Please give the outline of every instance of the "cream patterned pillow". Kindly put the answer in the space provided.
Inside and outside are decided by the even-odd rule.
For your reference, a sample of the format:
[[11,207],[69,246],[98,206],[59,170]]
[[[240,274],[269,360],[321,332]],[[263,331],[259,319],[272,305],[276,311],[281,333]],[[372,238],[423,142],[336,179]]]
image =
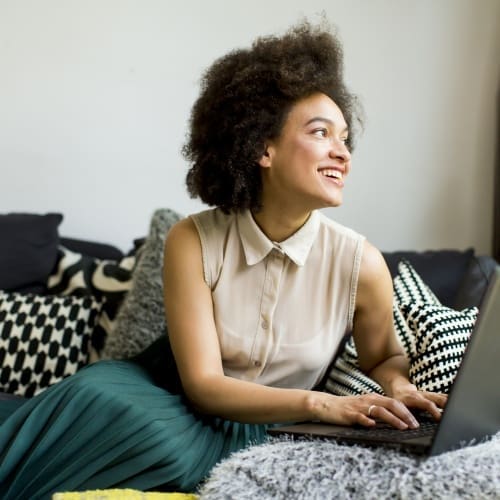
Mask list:
[[103,305],[97,320],[91,339],[92,360],[98,359],[107,337],[114,328],[117,315],[126,295],[132,286],[132,276],[140,255],[140,248],[137,254],[123,257],[119,260],[102,260],[72,251],[61,245],[58,250],[58,258],[56,267],[47,282],[48,293],[55,295],[93,296]]

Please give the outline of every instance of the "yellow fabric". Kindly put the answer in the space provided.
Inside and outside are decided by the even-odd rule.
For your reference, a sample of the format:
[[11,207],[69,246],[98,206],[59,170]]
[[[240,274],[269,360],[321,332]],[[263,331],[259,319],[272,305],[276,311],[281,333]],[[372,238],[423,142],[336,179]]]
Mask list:
[[198,496],[194,494],[174,493],[146,492],[142,492],[137,490],[127,489],[110,489],[106,490],[97,490],[78,492],[69,492],[57,493],[52,496],[52,500],[137,500],[197,500]]

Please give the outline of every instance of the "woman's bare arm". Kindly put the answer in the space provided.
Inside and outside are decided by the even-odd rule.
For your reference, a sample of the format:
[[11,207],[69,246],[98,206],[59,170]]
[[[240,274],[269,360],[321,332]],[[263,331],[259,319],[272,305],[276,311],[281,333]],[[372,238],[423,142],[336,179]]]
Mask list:
[[393,315],[393,290],[391,276],[381,253],[369,243],[365,243],[358,285],[353,335],[358,353],[360,368],[372,378],[377,381],[388,395],[402,401],[407,405],[426,410],[439,419],[440,413],[438,407],[443,407],[446,402],[446,396],[438,394],[417,391],[416,387],[409,382],[408,375],[408,361],[403,349],[398,341],[394,330]]

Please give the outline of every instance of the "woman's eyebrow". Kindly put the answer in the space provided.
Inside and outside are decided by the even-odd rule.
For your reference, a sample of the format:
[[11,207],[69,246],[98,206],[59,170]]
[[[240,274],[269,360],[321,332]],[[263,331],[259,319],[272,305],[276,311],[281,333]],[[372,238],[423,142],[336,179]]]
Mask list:
[[[336,125],[334,121],[328,118],[319,116],[317,116],[308,120],[305,125],[306,126],[317,121],[329,124],[329,125],[334,126]],[[341,131],[341,133],[348,132],[348,128],[346,125]]]

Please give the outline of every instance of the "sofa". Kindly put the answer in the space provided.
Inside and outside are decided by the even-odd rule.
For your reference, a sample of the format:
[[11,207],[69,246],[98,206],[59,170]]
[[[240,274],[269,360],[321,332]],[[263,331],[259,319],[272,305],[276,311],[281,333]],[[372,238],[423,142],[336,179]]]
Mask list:
[[[109,328],[130,285],[136,250],[142,244],[142,240],[137,240],[128,255],[113,245],[63,237],[58,233],[63,217],[60,213],[30,214],[13,213],[0,215],[0,397],[4,399],[13,397],[31,397],[61,379],[72,374],[93,359],[97,359],[104,342],[105,329]],[[65,266],[63,275],[57,275],[58,267]]]
[[[163,245],[166,232],[181,216],[171,209],[159,209],[152,216],[148,231],[143,235],[131,235],[129,251],[124,252],[109,242],[86,241],[60,234],[59,227],[64,215],[55,213],[41,214],[16,213],[0,214],[0,399],[16,400],[33,396],[64,377],[70,376],[87,364],[101,358],[125,358],[137,355],[165,333],[160,271]],[[492,257],[476,254],[473,248],[412,251],[382,252],[395,281],[404,261],[419,276],[432,295],[444,307],[459,311],[472,310],[480,306],[496,263]],[[325,381],[326,390],[357,390],[362,392],[363,387],[346,387],[341,378],[332,378],[331,374],[346,372],[346,358],[349,369],[356,369],[352,354],[346,350],[350,339],[346,336],[345,343],[341,348]]]

